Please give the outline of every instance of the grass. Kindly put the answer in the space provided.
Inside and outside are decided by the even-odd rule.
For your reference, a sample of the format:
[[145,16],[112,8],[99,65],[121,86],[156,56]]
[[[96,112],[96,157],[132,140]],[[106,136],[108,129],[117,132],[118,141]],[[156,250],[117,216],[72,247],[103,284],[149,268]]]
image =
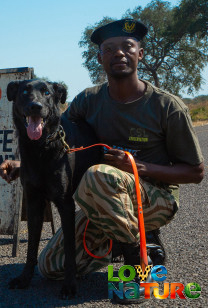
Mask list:
[[192,104],[192,103],[187,104],[188,108],[189,108],[191,117],[193,122],[200,121],[204,121],[208,120],[208,101],[203,101],[205,102],[196,103]]

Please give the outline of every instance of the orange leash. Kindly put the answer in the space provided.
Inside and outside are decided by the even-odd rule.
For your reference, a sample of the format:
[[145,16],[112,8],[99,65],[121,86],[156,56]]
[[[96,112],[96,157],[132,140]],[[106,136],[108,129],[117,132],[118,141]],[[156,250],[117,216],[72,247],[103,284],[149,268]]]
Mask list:
[[125,151],[125,153],[129,158],[130,159],[134,174],[135,180],[136,191],[138,207],[138,223],[140,235],[140,264],[142,268],[143,274],[145,270],[145,269],[148,264],[147,252],[146,247],[146,243],[145,228],[144,223],[143,210],[141,198],[141,194],[140,189],[138,172],[135,161],[131,153]]
[[105,147],[109,149],[111,149],[111,147],[105,144],[99,143],[98,144],[94,144],[86,147],[74,148],[70,148],[72,149],[67,150],[67,153],[75,152],[78,151],[83,150],[96,146],[101,146]]
[[[143,210],[142,205],[140,188],[139,183],[139,179],[138,172],[135,161],[133,157],[129,152],[125,151],[125,153],[128,157],[130,160],[132,166],[135,179],[135,183],[136,191],[138,206],[138,223],[140,235],[140,264],[142,268],[143,274],[145,269],[148,264],[147,252],[146,247],[146,241],[145,230],[143,214]],[[91,253],[88,249],[86,245],[86,233],[87,227],[89,223],[89,220],[88,220],[84,231],[83,242],[84,247],[87,253],[92,257],[100,259],[106,257],[110,252],[112,248],[112,240],[110,240],[110,246],[108,252],[103,256],[97,256]],[[95,144],[84,148],[85,147],[71,149],[67,151],[69,153],[87,149],[96,146],[103,146],[109,149],[112,149],[108,145],[100,143],[99,144]]]
[[88,248],[87,247],[85,237],[86,239],[86,233],[87,227],[89,223],[89,218],[88,220],[85,227],[83,238],[83,243],[85,250],[90,256],[94,258],[101,259],[107,256],[110,252],[112,248],[113,242],[110,238],[110,244],[109,249],[105,255],[103,256],[97,256],[90,252]]

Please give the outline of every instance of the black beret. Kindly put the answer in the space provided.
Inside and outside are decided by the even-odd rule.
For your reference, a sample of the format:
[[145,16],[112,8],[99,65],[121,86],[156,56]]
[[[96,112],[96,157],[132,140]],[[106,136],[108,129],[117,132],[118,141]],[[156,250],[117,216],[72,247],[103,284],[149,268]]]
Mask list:
[[147,28],[142,22],[131,19],[123,19],[121,20],[115,21],[107,24],[98,28],[92,33],[91,37],[91,41],[96,44],[101,45],[103,41],[104,41],[109,38],[122,36],[133,37],[137,39],[139,41],[147,34],[148,30]]

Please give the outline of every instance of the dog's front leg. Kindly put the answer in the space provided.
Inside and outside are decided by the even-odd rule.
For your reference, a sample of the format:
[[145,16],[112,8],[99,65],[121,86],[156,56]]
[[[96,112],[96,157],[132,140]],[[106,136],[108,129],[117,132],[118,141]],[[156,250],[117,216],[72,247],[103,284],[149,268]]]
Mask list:
[[60,297],[63,299],[69,299],[69,298],[74,296],[77,292],[76,272],[75,249],[75,205],[73,199],[69,201],[61,207],[59,207],[59,211],[61,218],[62,227],[64,236],[64,241],[65,263],[65,276],[63,285],[61,290]]
[[20,289],[28,287],[33,276],[35,266],[37,263],[37,259],[38,249],[41,233],[43,222],[44,215],[45,201],[40,195],[37,191],[30,188],[29,191],[24,191],[26,199],[27,212],[28,226],[28,242],[27,259],[23,271],[21,275],[15,278],[10,281],[9,286],[12,289],[16,288]]

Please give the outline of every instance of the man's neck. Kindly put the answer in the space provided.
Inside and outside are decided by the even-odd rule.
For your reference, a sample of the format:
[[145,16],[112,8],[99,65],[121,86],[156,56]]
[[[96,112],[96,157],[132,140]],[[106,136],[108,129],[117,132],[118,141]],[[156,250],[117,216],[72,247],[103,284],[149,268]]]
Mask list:
[[142,97],[144,94],[146,90],[146,84],[142,81],[137,78],[138,77],[131,78],[131,76],[127,76],[129,77],[127,78],[122,79],[108,78],[109,86],[109,94],[111,98],[115,100],[123,103],[133,101],[138,99]]

